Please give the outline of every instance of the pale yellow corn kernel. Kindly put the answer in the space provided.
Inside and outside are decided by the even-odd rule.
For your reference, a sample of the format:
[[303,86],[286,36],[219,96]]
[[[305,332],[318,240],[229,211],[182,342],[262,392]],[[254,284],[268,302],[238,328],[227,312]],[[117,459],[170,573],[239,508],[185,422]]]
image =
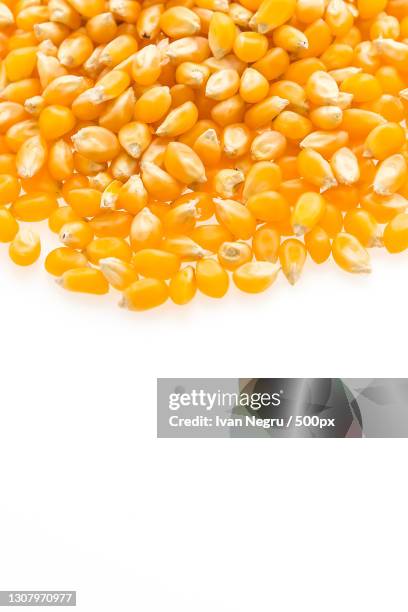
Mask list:
[[253,12],[244,6],[238,3],[233,2],[229,6],[229,15],[235,24],[240,27],[249,29],[249,22],[253,16]]
[[81,129],[72,136],[72,140],[76,151],[93,161],[98,162],[104,162],[109,161],[118,155],[120,148],[119,142],[115,134],[105,128],[98,126],[89,126]]
[[107,172],[102,170],[93,175],[88,176],[89,187],[98,191],[103,192],[111,182],[112,178],[111,174]]
[[346,35],[354,24],[354,18],[352,13],[349,9],[349,4],[341,0],[329,0],[327,7],[326,6],[325,20],[332,34],[339,37]]
[[339,130],[337,131],[334,130],[330,131],[314,131],[307,135],[300,143],[300,148],[310,148],[327,158],[329,158],[336,150],[348,144],[349,136],[347,132],[343,130]]
[[218,171],[215,177],[214,184],[214,188],[216,192],[225,198],[230,198],[234,197],[238,188],[240,184],[244,182],[245,178],[244,174],[241,170],[237,169],[230,169],[226,168]]
[[375,48],[380,55],[388,61],[394,62],[398,65],[404,66],[408,60],[408,44],[404,42],[396,41],[392,39],[378,38],[373,41]]
[[261,73],[253,68],[247,68],[243,73],[241,77],[240,84],[239,93],[241,97],[245,102],[253,104],[261,101],[268,95],[269,89],[269,82]]
[[145,207],[136,214],[132,222],[130,232],[130,240],[133,251],[137,251],[146,248],[155,248],[160,242],[163,235],[163,230],[162,223],[158,217],[151,212],[149,208]]
[[218,250],[217,255],[220,262],[224,269],[232,271],[244,264],[252,260],[252,251],[248,244],[241,242],[236,242],[226,241],[221,244]]
[[188,146],[179,142],[170,142],[167,147],[164,159],[164,165],[167,171],[175,178],[183,183],[188,184],[197,182],[201,183],[207,181],[204,165],[196,153]]
[[155,164],[148,162],[141,162],[141,175],[145,188],[152,197],[160,201],[170,201],[176,199],[181,194],[182,186],[177,180],[164,170]]
[[0,28],[2,29],[14,25],[15,19],[14,21],[14,16],[10,9],[6,4],[2,3],[0,5]]
[[193,149],[198,155],[205,166],[217,166],[221,160],[222,150],[221,142],[215,129],[209,128],[196,139],[193,145]]
[[221,101],[231,97],[238,91],[240,84],[240,78],[238,72],[233,69],[223,69],[211,75],[206,83],[205,92],[206,97],[219,101]]
[[120,291],[124,291],[130,285],[138,279],[138,275],[135,269],[131,263],[122,260],[115,257],[107,257],[99,260],[100,270],[105,278],[112,287]]
[[140,85],[146,86],[154,84],[160,76],[161,70],[161,58],[160,53],[156,46],[152,44],[142,48],[142,49],[135,54],[132,65],[132,75],[135,82]]
[[296,54],[304,49],[308,49],[309,43],[307,36],[302,31],[297,28],[287,24],[286,24],[279,27],[273,31],[273,41],[276,46],[282,48],[292,54]]
[[160,167],[163,167],[164,161],[164,157],[167,145],[169,141],[164,138],[157,137],[152,140],[150,144],[144,152],[141,158],[141,162],[149,162],[154,164]]
[[[141,10],[136,22],[136,30],[138,35],[141,40],[154,40],[158,35],[160,31],[160,18],[164,9],[163,5],[154,3],[149,6],[147,6]],[[133,18],[130,22],[128,23],[133,23]]]
[[199,33],[201,28],[200,19],[193,10],[185,6],[172,6],[163,12],[160,17],[160,27],[163,32],[172,39],[176,39],[195,35]]
[[126,72],[119,70],[112,70],[103,75],[97,82],[94,87],[87,91],[89,98],[93,103],[99,104],[118,97],[127,89],[130,83],[130,77]]
[[179,305],[184,305],[190,302],[195,296],[197,288],[194,268],[191,266],[187,266],[177,272],[170,281],[169,290],[170,297],[175,304]]
[[38,117],[45,106],[45,102],[44,98],[40,95],[36,95],[25,100],[24,105],[25,110],[31,115],[35,117]]
[[291,285],[295,285],[300,278],[307,256],[307,251],[303,242],[295,238],[289,238],[282,242],[279,248],[279,258],[283,273],[284,273],[288,281]]
[[152,133],[146,123],[136,121],[127,124],[120,129],[118,134],[118,138],[121,145],[130,156],[136,159],[140,157],[144,150],[147,148],[151,141],[152,137]]
[[164,120],[155,131],[157,135],[171,138],[179,136],[193,127],[197,121],[198,117],[198,111],[196,105],[193,103],[188,101],[169,112]]
[[250,22],[250,26],[257,30],[260,33],[264,34],[282,25],[294,16],[296,9],[296,0],[263,0]]
[[252,129],[258,129],[267,125],[281,113],[288,105],[289,101],[278,96],[271,96],[251,106],[245,114],[245,123]]
[[219,12],[214,12],[211,18],[209,26],[208,39],[209,44],[212,54],[216,59],[220,59],[229,53],[230,53],[233,47],[236,34],[236,27],[231,17],[225,13]]
[[24,179],[33,177],[38,173],[45,164],[48,152],[46,143],[42,137],[38,135],[34,135],[22,144],[18,152],[16,158],[16,163],[18,175]]
[[254,138],[251,144],[251,149],[250,149],[252,158],[256,161],[273,161],[282,156],[285,152],[287,145],[287,141],[284,135],[274,130],[266,130]]
[[355,273],[367,273],[371,272],[371,266],[369,254],[356,237],[351,234],[340,232],[334,239],[332,245],[332,251],[333,257],[338,266],[348,272]]
[[227,157],[234,158],[243,156],[249,151],[251,142],[251,133],[248,127],[243,122],[238,124],[232,124],[224,128],[222,135],[222,142],[223,150]]
[[295,235],[301,236],[310,230],[319,223],[325,211],[326,204],[324,199],[320,194],[313,192],[304,192],[298,199],[293,210],[291,218],[291,222]]
[[248,209],[244,205],[237,201],[229,199],[214,198],[215,209],[215,213],[219,223],[223,225],[238,239],[247,240],[252,237],[256,230],[256,219]]
[[339,184],[351,185],[357,183],[360,178],[360,170],[357,157],[349,147],[342,147],[335,152],[330,161],[331,166],[335,176]]
[[92,82],[83,76],[69,75],[64,74],[56,77],[47,85],[42,93],[42,95],[47,105],[58,104],[63,104],[70,106],[79,95],[91,87]]
[[105,0],[69,0],[70,5],[82,16],[86,18],[91,18],[98,14],[102,13],[105,7]]
[[307,97],[312,103],[317,105],[332,104],[336,104],[339,94],[339,90],[338,85],[334,78],[326,72],[322,71],[316,71],[311,74],[306,83],[306,87],[305,89]]
[[100,206],[101,209],[111,210],[115,210],[117,206],[120,191],[123,186],[123,183],[117,179],[115,179],[103,190]]
[[166,238],[161,242],[161,246],[164,250],[174,254],[181,258],[184,261],[195,261],[200,259],[206,255],[206,251],[204,249],[188,236],[182,235],[180,236],[171,236]]
[[196,36],[188,36],[176,40],[168,45],[166,52],[166,56],[176,65],[185,61],[191,61],[200,63],[207,59],[211,54],[207,38]]
[[60,181],[68,179],[73,174],[74,166],[73,154],[70,146],[65,140],[61,139],[51,145],[48,157],[48,169],[51,175],[55,180]]
[[175,75],[177,83],[189,86],[195,89],[200,88],[206,83],[210,75],[210,70],[206,65],[192,62],[183,62],[177,67]]
[[382,161],[377,167],[373,185],[374,192],[382,196],[389,196],[398,191],[408,179],[408,168],[406,160],[402,154],[395,154]]
[[40,239],[37,233],[27,229],[20,229],[9,246],[9,255],[13,262],[21,266],[32,265],[40,257],[41,247]]
[[67,38],[60,44],[57,56],[62,66],[65,66],[70,69],[74,69],[82,65],[86,61],[93,51],[93,44],[89,37],[82,33],[77,33]]
[[310,148],[305,148],[298,154],[298,164],[299,174],[308,181],[319,188],[321,193],[326,191],[337,184],[337,182],[332,169],[328,161],[324,159],[321,154]]
[[117,179],[123,182],[128,180],[131,176],[136,174],[139,168],[139,162],[133,158],[124,151],[122,151],[117,157],[112,160],[110,167],[110,171],[114,179]]
[[249,293],[259,293],[264,291],[270,287],[276,279],[280,269],[280,265],[265,261],[258,261],[245,263],[233,271],[233,280],[236,286],[242,291]]

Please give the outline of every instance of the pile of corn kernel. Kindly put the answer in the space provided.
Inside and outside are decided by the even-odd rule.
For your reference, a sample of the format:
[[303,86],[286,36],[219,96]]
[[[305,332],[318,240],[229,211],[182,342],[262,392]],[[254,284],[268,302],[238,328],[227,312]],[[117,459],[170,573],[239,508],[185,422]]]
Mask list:
[[392,254],[408,248],[408,154],[406,120],[408,116],[408,0],[168,0],[0,0],[0,242],[9,243],[9,256],[17,265],[32,265],[41,255],[40,237],[26,223],[45,221],[63,245],[47,254],[44,268],[67,290],[99,294],[107,293],[111,287],[123,293],[121,304],[136,311],[158,306],[170,298],[177,304],[187,304],[198,290],[214,299],[226,295],[231,279],[240,290],[256,294],[268,288],[281,271],[292,285],[299,279],[308,256],[319,265],[332,256],[336,264],[348,272],[370,272],[369,248],[383,246]]

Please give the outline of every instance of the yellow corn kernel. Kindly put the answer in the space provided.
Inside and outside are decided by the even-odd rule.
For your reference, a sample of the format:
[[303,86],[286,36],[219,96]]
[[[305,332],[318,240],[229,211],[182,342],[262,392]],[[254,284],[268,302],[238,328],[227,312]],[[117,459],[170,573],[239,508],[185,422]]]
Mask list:
[[9,246],[9,256],[15,264],[22,266],[32,265],[39,258],[41,251],[41,245],[39,236],[33,231],[26,229],[20,229]]
[[182,185],[177,180],[164,170],[155,164],[148,162],[142,162],[141,167],[141,176],[145,187],[149,194],[154,198],[161,201],[170,201],[176,199],[180,194],[182,190]]
[[128,243],[124,239],[116,237],[107,237],[103,238],[97,238],[88,243],[86,247],[86,255],[91,263],[97,265],[101,259],[113,257],[122,261],[130,262],[132,257],[132,251]]
[[293,111],[287,111],[285,110],[280,113],[273,123],[273,128],[290,140],[302,140],[312,131],[313,127],[312,122],[307,118]]
[[20,182],[17,177],[9,174],[0,174],[0,206],[7,204],[14,201],[19,195],[21,187]]
[[37,95],[27,98],[24,102],[24,108],[26,112],[35,117],[38,117],[41,112],[45,106],[45,101],[42,95]]
[[39,130],[37,121],[28,119],[30,120],[23,121],[16,123],[7,130],[5,139],[9,150],[15,153],[19,152],[18,151],[25,142],[33,136],[37,136],[39,134]]
[[140,211],[147,205],[148,195],[145,187],[140,176],[136,174],[131,176],[130,176],[126,183],[122,185],[119,191],[117,204],[119,208],[123,208],[132,214],[136,215]]
[[137,251],[133,258],[132,262],[137,272],[145,277],[163,280],[170,278],[179,271],[180,263],[180,258],[172,253],[163,250],[150,248],[146,248]]
[[37,47],[24,47],[22,48],[13,50],[9,52],[5,59],[5,68],[8,80],[11,81],[17,81],[31,77],[32,74],[36,66],[37,58]]
[[122,182],[116,179],[108,184],[105,188],[102,194],[100,208],[106,210],[106,209],[113,210],[116,208],[118,201],[120,192],[123,186]]
[[79,220],[66,223],[61,227],[59,234],[59,240],[65,245],[77,249],[84,249],[90,243],[93,238],[93,232],[89,223],[83,220]]
[[256,259],[260,261],[267,261],[273,263],[277,262],[280,243],[280,235],[277,229],[272,225],[264,225],[255,232],[252,242],[252,250]]
[[345,110],[343,113],[343,120],[341,128],[349,133],[350,138],[357,139],[361,139],[366,138],[369,133],[376,127],[386,123],[386,120],[378,113],[359,108],[351,108]]
[[258,129],[263,127],[270,123],[274,119],[288,106],[289,101],[278,96],[270,96],[260,102],[251,106],[251,107],[245,114],[245,123],[252,129]]
[[37,174],[44,165],[47,157],[47,147],[45,141],[40,136],[35,135],[24,142],[18,151],[16,159],[16,163],[18,174],[21,178],[30,178]]
[[211,117],[219,126],[225,126],[233,123],[237,123],[243,120],[245,109],[245,104],[243,100],[238,94],[220,102],[213,107],[211,111]]
[[137,160],[128,155],[125,151],[123,151],[112,161],[109,169],[114,179],[117,179],[123,182],[127,181],[132,175],[136,174],[139,168],[139,164]]
[[209,26],[208,37],[209,46],[213,55],[216,59],[220,59],[232,51],[236,34],[236,27],[231,17],[224,13],[215,11],[212,15]]
[[72,208],[68,206],[61,206],[52,212],[48,220],[48,225],[51,231],[55,233],[59,233],[60,229],[65,224],[79,219],[78,215],[74,212]]
[[79,67],[86,61],[93,51],[93,44],[89,37],[82,33],[76,33],[63,41],[59,47],[57,56],[62,66],[66,66],[67,68],[72,69]]
[[170,281],[169,292],[170,297],[175,304],[180,305],[184,305],[190,302],[195,296],[197,288],[196,280],[194,268],[191,266],[187,266],[177,272]]
[[55,140],[60,138],[70,132],[71,132],[75,125],[76,121],[75,117],[70,109],[64,106],[51,105],[43,109],[39,117],[38,123],[42,137],[46,140]]
[[[160,18],[163,11],[163,5],[153,3],[153,4],[142,9],[137,19],[136,26],[137,34],[141,40],[152,40],[156,38],[160,31]],[[127,23],[133,23],[134,19],[133,18]],[[135,6],[139,4],[134,1]]]
[[232,124],[224,128],[222,136],[222,143],[224,152],[228,157],[233,158],[240,157],[246,154],[249,150],[251,142],[251,132],[244,123],[240,124]]
[[279,189],[282,179],[281,171],[278,165],[273,162],[267,161],[261,161],[252,165],[246,175],[243,193],[243,198],[245,201],[254,194],[269,191],[275,191]]
[[396,215],[387,225],[384,230],[383,240],[385,248],[391,253],[398,253],[408,249],[408,214],[404,212]]
[[153,123],[162,119],[167,113],[171,105],[171,97],[169,87],[165,86],[154,86],[139,97],[134,107],[134,116],[136,120],[145,123]]
[[248,68],[242,73],[240,84],[239,93],[241,97],[245,102],[253,104],[261,101],[267,96],[269,89],[269,84],[266,78],[262,74],[262,73],[252,68]]
[[75,292],[87,293],[100,295],[108,293],[109,289],[109,285],[101,271],[90,267],[77,267],[65,271],[57,281],[64,289]]
[[91,87],[90,81],[84,77],[72,75],[61,75],[52,80],[42,93],[42,95],[47,105],[57,104],[70,106],[76,97]]
[[387,4],[387,0],[357,0],[357,6],[359,14],[362,19],[370,19],[375,17],[385,9]]
[[282,25],[294,16],[296,9],[296,0],[263,0],[250,22],[250,26],[257,30],[260,33],[264,34]]
[[132,221],[132,215],[125,211],[111,211],[102,213],[93,218],[89,223],[94,234],[99,237],[111,237],[113,236],[121,238],[126,238],[129,234]]
[[210,76],[206,83],[205,92],[206,97],[219,101],[225,100],[235,95],[239,88],[240,84],[240,78],[238,72],[233,69],[222,69]]
[[378,126],[371,131],[367,137],[364,146],[364,151],[363,155],[366,157],[373,157],[381,161],[394,154],[400,152],[406,141],[406,137],[404,129],[397,123],[390,122]]
[[183,196],[177,201],[181,201],[181,203],[171,207],[168,212],[164,215],[163,220],[164,225],[167,235],[171,236],[178,235],[190,234],[200,217],[200,214],[197,206],[198,201],[194,198],[183,200]]
[[247,240],[255,233],[256,227],[256,220],[252,213],[243,205],[236,201],[228,199],[214,198],[215,208],[215,213],[218,221],[223,225],[238,239]]
[[243,183],[245,179],[244,173],[238,169],[229,169],[225,168],[216,172],[213,183],[211,186],[216,192],[218,194],[225,198],[232,198],[236,193],[241,183]]
[[4,174],[11,175],[17,178],[17,172],[16,165],[15,161],[16,157],[13,153],[5,152],[0,154],[0,174]]
[[298,0],[295,14],[297,19],[301,22],[307,24],[312,23],[318,19],[323,17],[326,5],[325,0]]
[[119,142],[115,134],[105,128],[98,126],[89,126],[81,129],[72,136],[72,140],[76,151],[93,161],[98,162],[105,162],[113,159],[119,153],[120,147]]
[[155,83],[159,77],[161,72],[161,57],[156,45],[151,44],[143,48],[135,54],[132,65],[132,74],[133,78],[137,84],[145,86],[151,85]]
[[133,251],[138,251],[143,249],[157,247],[161,240],[163,235],[163,228],[160,219],[151,212],[146,206],[140,212],[136,214],[132,222],[130,232],[130,240]]
[[93,217],[101,212],[101,191],[87,187],[70,190],[65,199],[69,205],[78,217]]
[[113,132],[117,132],[132,119],[135,107],[135,96],[132,88],[129,88],[107,104],[103,113],[99,117],[99,125]]
[[276,46],[282,48],[292,54],[297,54],[303,49],[308,49],[309,43],[307,36],[302,31],[297,28],[287,24],[286,24],[279,27],[273,31],[273,41]]
[[377,167],[373,185],[374,192],[382,196],[388,196],[398,191],[406,181],[408,177],[408,168],[407,163],[403,155],[399,154],[394,154],[382,161]]
[[171,236],[164,239],[160,245],[162,249],[166,251],[178,256],[182,261],[194,261],[200,259],[205,256],[205,252],[202,247],[192,240],[189,236],[180,235],[178,236]]
[[318,105],[331,104],[336,104],[339,93],[339,88],[334,78],[326,72],[318,70],[311,74],[306,83],[306,94],[311,103]]
[[358,160],[352,150],[346,147],[342,147],[336,151],[332,157],[330,163],[335,177],[340,184],[351,185],[357,183],[360,178],[360,170]]
[[193,127],[197,121],[198,117],[198,111],[196,105],[193,103],[188,101],[169,112],[167,116],[156,130],[156,134],[163,137],[173,138],[179,136]]
[[82,268],[87,266],[88,262],[86,257],[84,254],[69,247],[60,247],[51,251],[47,256],[44,263],[45,269],[51,274],[55,276],[62,276],[67,271],[76,268]]
[[308,181],[320,189],[320,192],[323,193],[337,184],[337,182],[329,162],[323,158],[321,154],[309,148],[305,148],[298,154],[298,164],[299,174]]
[[221,244],[226,241],[232,240],[233,238],[232,234],[225,228],[217,224],[199,225],[191,231],[191,238],[204,249],[216,253]]
[[152,135],[150,130],[145,123],[135,121],[127,124],[120,129],[118,135],[119,142],[130,156],[136,159],[140,157],[143,151],[147,148],[151,141]]
[[354,53],[353,48],[349,45],[343,43],[335,42],[331,44],[321,56],[320,58],[324,63],[328,71],[329,70],[334,70],[348,67],[352,62]]
[[141,311],[160,306],[162,304],[169,298],[169,289],[164,281],[152,278],[144,278],[134,282],[124,291],[122,300],[119,305],[130,310]]
[[299,280],[307,257],[307,251],[305,245],[297,239],[289,238],[282,242],[279,248],[279,258],[282,270],[290,284],[293,285]]
[[347,272],[356,273],[367,273],[371,272],[371,266],[369,254],[356,237],[348,233],[340,232],[334,239],[332,245],[332,251],[333,257],[337,265]]
[[128,34],[123,34],[116,37],[104,47],[98,61],[110,68],[118,66],[138,51],[138,44],[134,37]]
[[229,285],[229,278],[227,272],[222,267],[218,261],[210,258],[203,258],[197,262],[196,271],[196,278],[197,288],[206,295],[213,298],[221,298],[227,293]]
[[343,117],[343,112],[341,108],[332,104],[327,106],[320,106],[313,110],[310,114],[310,118],[314,125],[321,130],[334,130],[340,127],[342,123]]
[[74,152],[73,157],[74,167],[77,172],[84,176],[95,177],[99,174],[103,172],[106,167],[106,163],[97,162],[93,161],[81,154]]
[[291,218],[291,222],[294,232],[298,237],[306,233],[319,223],[324,213],[326,203],[324,199],[321,195],[314,192],[306,192],[300,196],[295,205]]
[[289,218],[290,214],[290,209],[289,204],[285,198],[279,192],[270,190],[268,191],[263,191],[250,196],[247,201],[246,206],[256,219],[267,222],[278,222]]
[[55,196],[49,193],[28,193],[19,197],[14,201],[10,210],[16,218],[23,221],[34,222],[47,219],[57,208],[58,204]]
[[367,211],[362,209],[354,209],[347,212],[344,218],[344,228],[346,232],[356,237],[363,246],[367,248],[371,247],[382,246],[382,231],[373,215]]
[[287,141],[284,135],[274,130],[266,130],[254,138],[251,144],[251,148],[250,149],[252,158],[256,161],[274,161],[284,155],[287,145]]
[[265,291],[276,279],[278,275],[280,267],[278,265],[265,261],[258,261],[245,263],[236,269],[233,274],[233,279],[236,286],[242,291],[250,293],[259,293]]
[[6,209],[0,208],[0,242],[4,243],[13,241],[19,229],[19,225],[13,215]]
[[205,169],[203,164],[197,154],[188,146],[179,142],[170,142],[167,147],[164,159],[164,164],[167,171],[175,178],[183,183],[188,184],[195,182],[205,182],[206,178]]
[[306,95],[303,87],[294,81],[284,80],[284,79],[272,83],[269,90],[269,94],[279,96],[289,101],[288,109],[303,114],[308,112],[309,108],[308,102],[306,100]]
[[343,226],[343,219],[342,214],[339,208],[330,202],[326,202],[326,205],[324,213],[319,223],[319,227],[325,230],[329,237],[333,238],[342,230]]
[[207,59],[211,54],[207,38],[199,36],[189,36],[180,38],[169,44],[166,51],[166,55],[174,65],[176,65],[185,61],[190,61],[200,63]]
[[173,6],[163,12],[160,17],[160,27],[163,32],[172,39],[176,39],[195,35],[200,32],[201,27],[200,18],[190,8],[183,6]]
[[210,71],[208,67],[203,64],[200,64],[192,62],[183,62],[177,66],[175,76],[177,83],[183,85],[196,89],[201,88],[207,81],[210,75]]
[[71,148],[65,140],[61,139],[51,145],[48,157],[48,169],[53,179],[60,181],[67,179],[72,175],[74,168],[73,154],[72,153]]
[[252,252],[250,247],[246,243],[236,242],[223,242],[220,246],[217,253],[218,259],[223,268],[227,270],[232,271],[236,269],[245,263],[251,261],[252,257]]
[[1,2],[0,7],[0,28],[6,28],[10,26],[14,25],[15,22],[13,13],[7,5]]
[[114,39],[117,33],[117,25],[114,17],[111,12],[106,12],[94,16],[86,22],[86,31],[91,40],[98,45],[107,43]]
[[215,129],[209,128],[200,135],[195,141],[193,145],[193,149],[197,154],[205,166],[217,166],[221,160],[222,152],[221,142]]
[[315,263],[320,264],[327,260],[331,253],[331,244],[328,233],[320,226],[315,226],[305,236],[305,245],[308,252]]

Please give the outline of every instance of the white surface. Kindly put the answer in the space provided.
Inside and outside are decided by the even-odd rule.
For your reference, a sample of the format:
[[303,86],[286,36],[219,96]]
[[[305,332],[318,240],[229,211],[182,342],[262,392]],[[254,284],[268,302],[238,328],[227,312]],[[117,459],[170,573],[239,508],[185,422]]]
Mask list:
[[405,527],[407,513],[406,484],[407,440],[155,440],[156,378],[160,376],[292,376],[406,376],[406,343],[408,254],[393,257],[375,253],[373,275],[355,278],[328,264],[318,268],[310,265],[297,287],[291,288],[282,277],[268,293],[253,297],[232,292],[221,302],[202,297],[184,309],[170,305],[141,315],[116,309],[117,297],[87,297],[63,292],[39,267],[23,271],[8,263],[5,246],[0,248],[1,378],[0,447],[1,480],[0,523],[0,589],[77,589],[80,612],[264,612],[272,610],[324,612],[406,610],[405,568],[408,539]]

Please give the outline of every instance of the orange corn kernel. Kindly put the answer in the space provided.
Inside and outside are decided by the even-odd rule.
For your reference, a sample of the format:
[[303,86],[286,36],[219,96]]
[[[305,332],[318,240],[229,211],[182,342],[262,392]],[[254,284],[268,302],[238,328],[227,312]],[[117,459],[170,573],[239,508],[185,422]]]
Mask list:
[[249,262],[252,258],[252,252],[250,247],[246,243],[234,242],[224,242],[219,248],[217,253],[218,259],[223,268],[230,271],[234,270],[243,264]]
[[216,216],[219,222],[225,226],[236,238],[246,240],[250,238],[255,233],[256,227],[256,222],[255,218],[248,208],[236,201],[227,199],[214,198]]
[[338,266],[347,272],[356,273],[367,273],[371,272],[371,266],[369,254],[356,237],[348,233],[340,233],[333,239],[332,249],[333,257]]
[[297,236],[301,236],[311,230],[314,226],[318,224],[324,213],[326,203],[323,197],[319,194],[312,192],[306,192],[300,196],[296,203],[291,217],[291,221],[294,232]]
[[152,278],[144,278],[134,282],[124,291],[122,301],[120,302],[120,306],[131,310],[142,311],[159,306],[165,302],[169,296],[169,290],[165,282],[161,280]]
[[75,267],[64,272],[58,281],[61,286],[69,291],[94,294],[100,295],[105,294],[109,291],[109,285],[101,271],[90,267]]
[[19,195],[21,187],[20,183],[17,177],[9,174],[0,174],[0,206],[10,203],[17,199]]
[[35,222],[47,219],[56,210],[58,206],[56,198],[54,195],[47,193],[30,193],[18,197],[11,206],[11,212],[18,220],[29,222]]
[[315,226],[305,236],[305,245],[307,250],[314,262],[319,264],[325,262],[329,257],[331,253],[331,244],[328,233],[320,226]]
[[177,272],[170,281],[169,292],[170,297],[175,304],[180,305],[184,305],[190,302],[195,296],[197,288],[195,272],[193,266],[187,266]]
[[105,128],[98,126],[83,127],[73,135],[72,138],[76,151],[93,161],[98,162],[104,162],[113,159],[119,152],[120,148],[118,139],[112,132]]
[[19,229],[19,226],[14,216],[6,209],[0,208],[0,242],[4,243],[13,241]]
[[267,261],[259,261],[255,262],[249,262],[242,265],[233,272],[233,279],[236,286],[242,291],[250,293],[259,293],[265,291],[276,279],[280,269],[278,265]]
[[369,247],[382,246],[382,232],[377,222],[371,213],[363,209],[355,209],[347,212],[344,218],[344,228],[346,232],[355,236],[364,247],[369,248]]
[[196,278],[197,288],[206,295],[213,298],[221,298],[227,293],[229,285],[229,277],[227,273],[223,268],[218,261],[210,258],[204,258],[197,261],[196,272]]
[[123,261],[130,262],[132,257],[132,251],[128,243],[124,239],[115,237],[107,237],[103,238],[96,238],[87,244],[85,252],[88,258],[91,263],[97,265],[101,259],[112,257]]
[[277,229],[272,225],[264,225],[255,232],[252,242],[252,250],[256,259],[260,261],[268,261],[273,263],[277,262],[280,243],[280,235]]
[[77,249],[83,249],[90,243],[93,238],[93,232],[89,223],[82,220],[72,221],[64,224],[61,228],[59,234],[60,241],[65,245]]
[[86,256],[80,252],[68,247],[59,247],[49,252],[44,263],[45,269],[51,274],[55,276],[62,276],[67,271],[76,268],[81,268],[86,267],[88,262]]
[[385,248],[391,253],[398,253],[408,249],[408,216],[405,212],[397,215],[388,223],[384,230],[383,240]]
[[279,258],[282,270],[291,285],[294,285],[300,278],[307,256],[307,251],[305,245],[297,239],[289,238],[282,242],[279,248]]

